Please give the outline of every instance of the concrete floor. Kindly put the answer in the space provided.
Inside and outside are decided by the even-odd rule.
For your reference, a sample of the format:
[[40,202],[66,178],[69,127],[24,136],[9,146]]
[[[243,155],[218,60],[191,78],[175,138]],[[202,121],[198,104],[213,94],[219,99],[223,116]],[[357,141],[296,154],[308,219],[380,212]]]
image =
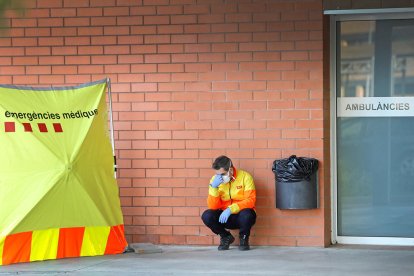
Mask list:
[[326,248],[278,247],[264,247],[252,246],[252,251],[239,251],[236,246],[232,246],[228,251],[217,251],[217,247],[185,246],[156,246],[162,253],[126,253],[118,255],[76,258],[0,266],[0,275],[90,275],[285,275],[319,275],[344,275],[348,276],[362,275],[367,276],[396,275],[414,275],[414,249],[401,247],[396,248],[386,247],[363,247],[341,246]]

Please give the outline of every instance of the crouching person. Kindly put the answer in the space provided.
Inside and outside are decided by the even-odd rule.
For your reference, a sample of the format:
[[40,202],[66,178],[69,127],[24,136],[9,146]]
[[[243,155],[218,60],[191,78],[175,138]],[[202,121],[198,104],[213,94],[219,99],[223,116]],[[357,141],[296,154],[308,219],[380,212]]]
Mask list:
[[249,241],[250,231],[256,220],[255,204],[256,200],[256,192],[254,182],[252,177],[248,172],[235,168],[232,163],[231,159],[226,156],[220,156],[213,162],[212,167],[215,171],[215,175],[211,178],[209,186],[209,192],[207,201],[208,205],[208,210],[204,211],[201,217],[205,225],[211,229],[213,233],[220,235],[220,244],[217,250],[228,250],[230,245],[236,240],[227,229],[239,229],[239,235],[240,241],[239,246],[239,250],[250,250]]

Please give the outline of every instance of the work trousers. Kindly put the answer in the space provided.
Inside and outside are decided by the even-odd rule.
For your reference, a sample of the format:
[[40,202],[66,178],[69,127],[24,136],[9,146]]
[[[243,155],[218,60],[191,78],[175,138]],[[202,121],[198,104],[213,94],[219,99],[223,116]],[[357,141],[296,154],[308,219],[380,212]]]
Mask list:
[[238,214],[234,214],[230,215],[226,223],[220,223],[219,218],[223,210],[216,210],[208,209],[203,213],[201,217],[205,225],[211,229],[213,233],[223,236],[230,234],[226,229],[239,229],[239,235],[245,235],[249,236],[251,228],[255,224],[256,220],[256,212],[252,209],[245,209],[241,210]]

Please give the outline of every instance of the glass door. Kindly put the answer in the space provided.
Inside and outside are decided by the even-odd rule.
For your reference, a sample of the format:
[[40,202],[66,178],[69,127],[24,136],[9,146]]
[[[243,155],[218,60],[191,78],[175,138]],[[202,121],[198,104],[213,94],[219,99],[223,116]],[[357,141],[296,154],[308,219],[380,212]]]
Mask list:
[[357,238],[362,241],[375,237],[377,242],[382,239],[393,238],[406,239],[412,246],[414,235],[414,57],[414,19],[388,19],[386,20],[368,20],[338,21],[336,25],[336,182],[336,221],[337,241],[347,241],[347,239]]

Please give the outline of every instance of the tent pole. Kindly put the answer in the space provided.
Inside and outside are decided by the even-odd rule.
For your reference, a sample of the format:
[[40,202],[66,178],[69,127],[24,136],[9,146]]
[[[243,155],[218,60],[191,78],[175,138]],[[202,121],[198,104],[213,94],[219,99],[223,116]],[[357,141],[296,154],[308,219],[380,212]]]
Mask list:
[[108,90],[109,109],[110,125],[111,141],[113,154],[114,160],[114,175],[116,179],[116,177],[117,168],[115,151],[114,136],[113,122],[112,105],[111,84],[110,78],[106,78],[106,79]]

